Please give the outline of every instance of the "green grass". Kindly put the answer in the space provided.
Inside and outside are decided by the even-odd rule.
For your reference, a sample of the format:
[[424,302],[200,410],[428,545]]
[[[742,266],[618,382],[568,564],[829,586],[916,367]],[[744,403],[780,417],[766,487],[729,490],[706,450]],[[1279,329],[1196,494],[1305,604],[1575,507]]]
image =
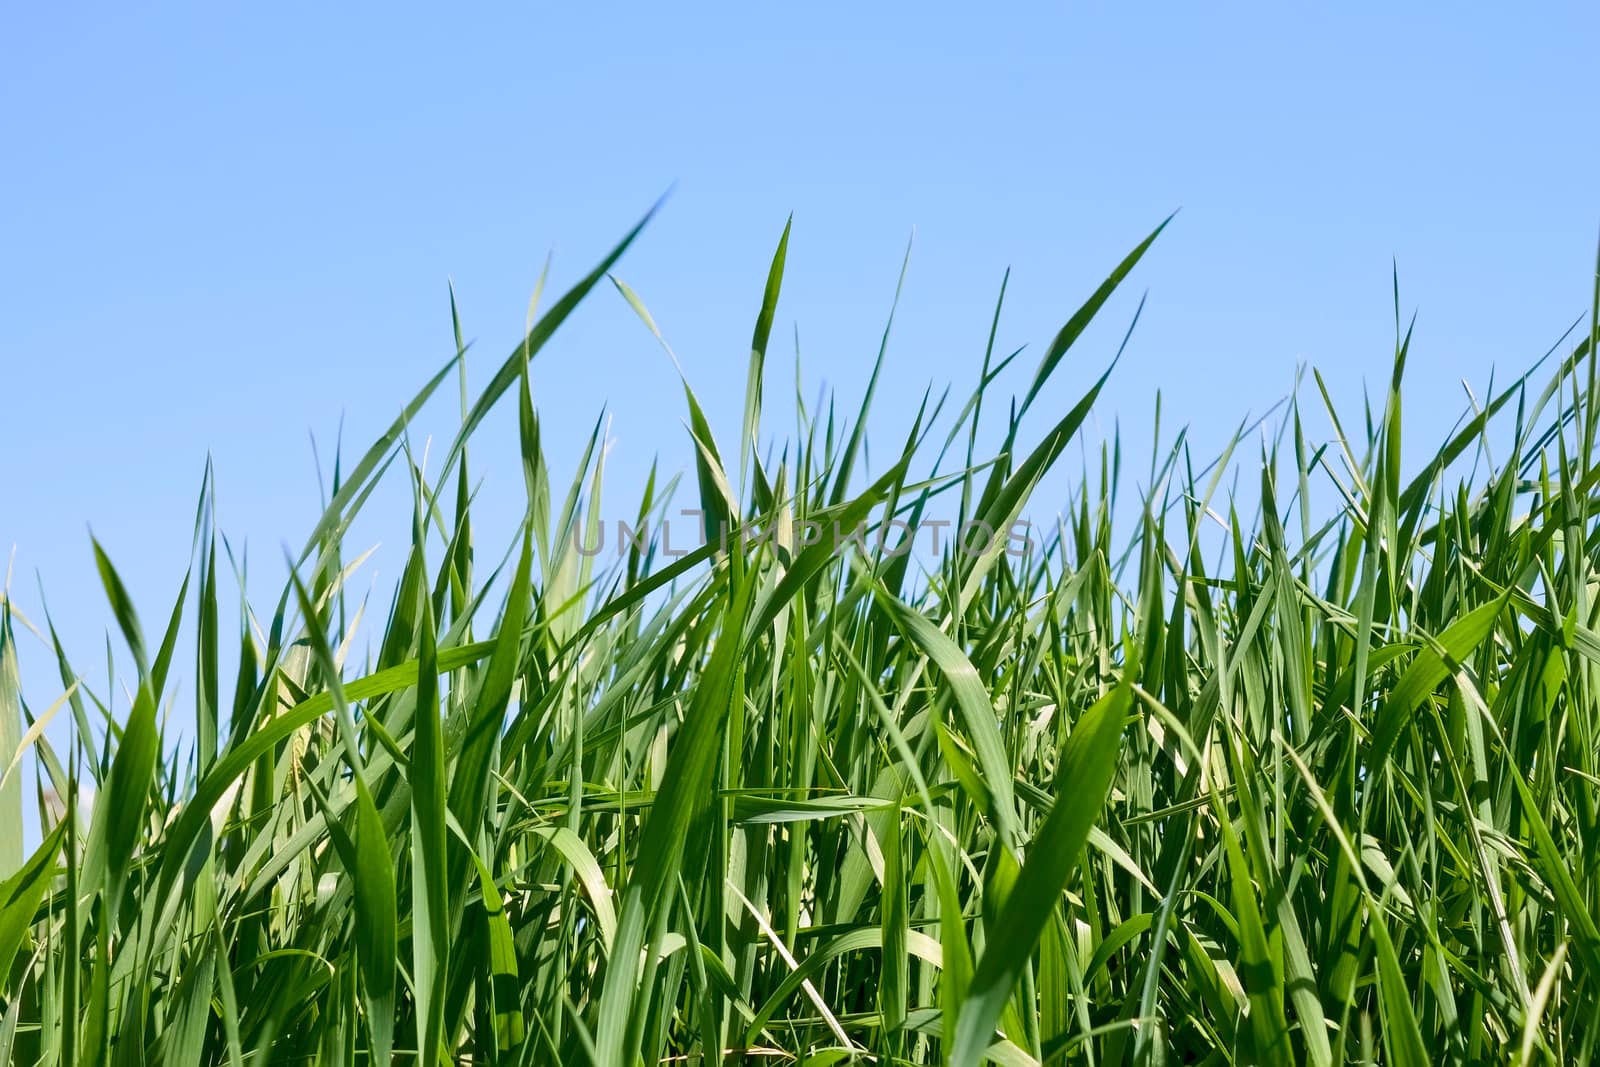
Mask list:
[[[864,466],[872,389],[853,413],[799,410],[796,436],[769,449],[761,384],[788,239],[778,247],[757,311],[740,439],[718,438],[684,382],[696,467],[684,490],[655,480],[628,509],[598,505],[603,465],[594,440],[570,488],[551,484],[528,368],[577,303],[611,295],[608,275],[637,232],[542,315],[469,406],[443,461],[425,476],[405,437],[411,416],[462,369],[458,352],[379,441],[341,474],[279,600],[234,628],[218,612],[228,574],[203,489],[192,570],[158,630],[144,630],[108,555],[95,558],[137,678],[126,701],[95,691],[53,641],[66,697],[52,705],[18,693],[17,642],[34,624],[8,608],[0,636],[0,757],[27,753],[0,785],[0,824],[16,827],[37,797],[46,839],[28,856],[15,833],[0,834],[0,1063],[304,1064],[979,1063],[1011,1064],[1593,1062],[1600,1028],[1600,602],[1595,327],[1469,414],[1419,470],[1401,468],[1403,330],[1382,404],[1337,416],[1319,379],[1282,411],[1266,441],[1196,458],[1181,435],[1159,440],[1150,471],[1127,476],[1115,440],[1080,462],[1076,438],[1101,386],[1053,413],[1034,401],[1087,360],[1063,358],[1151,242],[1142,243],[1055,337],[1017,400],[999,391],[1009,358],[974,358],[971,396],[925,397],[906,442]],[[802,544],[781,532],[800,519],[850,528],[936,516],[1008,526],[1049,471],[1078,466],[1071,508],[1028,555],[888,552]],[[385,619],[346,601],[344,532],[382,478],[411,484],[410,553]],[[658,542],[620,558],[580,556],[571,533],[618,514],[650,520],[683,506],[778,527],[777,541],[666,557]],[[519,408],[526,519],[510,545],[475,546],[467,442],[498,401]],[[1005,440],[994,455],[977,454],[979,419]],[[653,332],[640,297],[615,284]]]

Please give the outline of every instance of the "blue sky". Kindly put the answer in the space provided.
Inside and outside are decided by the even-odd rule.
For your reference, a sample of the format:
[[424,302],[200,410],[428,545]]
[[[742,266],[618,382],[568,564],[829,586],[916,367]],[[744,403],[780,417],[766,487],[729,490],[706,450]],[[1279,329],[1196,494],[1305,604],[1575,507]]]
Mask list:
[[[1067,405],[1110,357],[1142,290],[1150,303],[1097,413],[1097,429],[1146,433],[1157,387],[1170,423],[1192,423],[1201,449],[1290,391],[1298,364],[1320,366],[1344,402],[1385,377],[1392,349],[1391,263],[1399,263],[1402,305],[1420,312],[1409,381],[1415,442],[1444,429],[1466,401],[1458,383],[1519,372],[1588,307],[1600,210],[1592,49],[1600,23],[1595,6],[1390,11],[1387,5],[1178,7],[805,5],[414,9],[358,5],[189,5],[15,6],[0,33],[0,427],[0,547],[16,550],[15,603],[36,612],[35,571],[78,662],[101,664],[107,615],[92,567],[87,526],[108,546],[153,630],[181,580],[205,455],[217,463],[221,523],[276,591],[285,541],[297,545],[319,507],[308,433],[362,447],[452,350],[445,281],[456,283],[478,381],[510,351],[547,251],[560,287],[579,275],[671,184],[676,192],[619,271],[653,309],[724,438],[737,439],[747,349],[767,260],[790,212],[795,228],[767,395],[787,396],[797,327],[808,395],[823,381],[854,398],[870,368],[907,238],[916,242],[879,405],[881,440],[900,436],[925,383],[971,385],[1003,270],[1013,271],[999,347],[1041,346],[1117,260],[1170,211],[1183,210],[1038,408]],[[570,465],[602,409],[614,417],[609,481],[629,500],[655,454],[672,470],[691,459],[672,368],[617,296],[604,291],[580,311],[535,366],[535,389],[558,471]],[[509,409],[473,455],[487,505],[514,514],[520,488]],[[36,643],[24,639],[25,675],[36,706],[55,697]],[[377,556],[371,582],[386,595],[401,548]],[[421,419],[418,435],[450,433],[448,403]]]

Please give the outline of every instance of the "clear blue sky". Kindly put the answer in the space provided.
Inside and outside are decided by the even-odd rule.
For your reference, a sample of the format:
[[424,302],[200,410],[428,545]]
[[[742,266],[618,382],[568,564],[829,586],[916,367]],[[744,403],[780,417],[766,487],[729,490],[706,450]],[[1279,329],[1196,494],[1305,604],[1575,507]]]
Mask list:
[[[527,300],[547,250],[561,286],[586,269],[670,183],[676,194],[619,271],[653,308],[725,438],[737,438],[747,345],[767,259],[789,212],[796,226],[768,396],[787,396],[794,324],[799,326],[808,392],[824,380],[852,397],[864,382],[911,230],[917,245],[886,372],[880,430],[899,435],[926,381],[971,383],[1003,269],[1014,269],[1000,347],[1040,346],[1123,253],[1175,207],[1183,210],[1047,399],[1065,405],[1110,355],[1142,289],[1151,290],[1146,314],[1099,412],[1143,433],[1159,386],[1172,422],[1194,422],[1202,446],[1289,391],[1297,363],[1320,365],[1346,400],[1386,374],[1392,344],[1391,261],[1399,261],[1403,305],[1421,311],[1409,380],[1420,436],[1449,423],[1464,402],[1457,381],[1522,370],[1588,305],[1600,211],[1593,64],[1600,18],[1594,5],[1391,11],[1388,4],[1314,11],[1299,5],[1042,6],[732,5],[552,5],[537,14],[498,9],[403,11],[380,5],[31,5],[11,6],[0,30],[0,547],[16,546],[16,603],[34,610],[36,570],[79,665],[102,678],[104,613],[85,529],[90,524],[122,568],[151,630],[164,617],[186,562],[194,501],[207,451],[218,464],[222,524],[276,591],[285,541],[298,546],[318,504],[307,433],[363,446],[451,350],[445,280],[456,282],[478,382],[520,335]],[[672,369],[616,295],[598,292],[537,363],[535,390],[562,470],[603,407],[615,416],[612,480],[630,498],[653,454],[678,469],[690,458]],[[473,459],[491,509],[521,492],[508,419],[498,419]],[[48,704],[53,680],[26,637],[31,700]],[[450,432],[449,404],[423,419],[418,434]],[[399,547],[368,579],[386,596]]]

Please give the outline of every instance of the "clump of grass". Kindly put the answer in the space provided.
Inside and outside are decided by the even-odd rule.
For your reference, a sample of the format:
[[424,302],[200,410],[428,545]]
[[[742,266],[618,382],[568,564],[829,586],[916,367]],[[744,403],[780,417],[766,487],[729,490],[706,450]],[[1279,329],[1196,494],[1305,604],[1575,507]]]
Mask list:
[[[73,740],[57,752],[19,688],[12,611],[0,623],[0,820],[21,824],[24,767],[65,803],[30,856],[9,830],[0,849],[0,1062],[27,1064],[550,1063],[1001,1063],[1006,1064],[1591,1062],[1600,961],[1600,815],[1594,325],[1539,386],[1528,376],[1488,398],[1417,472],[1401,466],[1403,335],[1386,399],[1359,421],[1339,418],[1317,385],[1334,433],[1310,440],[1297,397],[1259,459],[1193,458],[1182,434],[1162,446],[1132,520],[1113,504],[1121,466],[1109,445],[1056,532],[1027,551],[901,555],[874,534],[945,507],[1004,531],[1077,434],[1101,383],[1064,414],[1031,410],[1070,347],[1151,243],[1141,243],[1054,338],[1019,401],[996,403],[1001,361],[986,352],[964,405],[927,396],[899,453],[870,481],[860,468],[871,390],[848,425],[800,411],[798,439],[760,454],[765,351],[782,282],[787,230],[757,313],[737,456],[719,441],[684,383],[697,466],[687,497],[711,522],[774,527],[776,538],[666,557],[652,538],[614,562],[578,552],[599,519],[600,463],[593,448],[557,507],[529,392],[529,365],[575,305],[603,283],[638,229],[536,323],[470,406],[437,474],[425,477],[405,447],[406,422],[457,369],[453,359],[342,478],[262,625],[225,634],[209,484],[203,492],[193,568],[154,644],[100,547],[94,556],[138,676],[130,709],[115,714],[56,646]],[[411,551],[368,663],[354,663],[344,533],[381,477],[411,479]],[[497,567],[475,553],[466,441],[507,394],[519,408],[526,519]],[[164,737],[179,622],[194,619],[192,722]],[[798,520],[870,529],[862,550],[785,536]],[[974,456],[979,419],[1006,413],[998,455]],[[648,528],[673,495],[652,481],[633,511]],[[1226,470],[1259,470],[1259,494],[1223,495]],[[240,651],[231,686],[218,676],[225,641]]]

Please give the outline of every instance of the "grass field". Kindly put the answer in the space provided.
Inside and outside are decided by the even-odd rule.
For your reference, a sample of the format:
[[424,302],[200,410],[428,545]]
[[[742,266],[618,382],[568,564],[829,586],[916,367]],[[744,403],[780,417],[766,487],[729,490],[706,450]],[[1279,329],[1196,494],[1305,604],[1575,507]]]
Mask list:
[[[627,508],[599,507],[603,456],[593,440],[575,482],[551,484],[528,369],[578,301],[601,288],[637,229],[577,286],[544,309],[519,347],[465,398],[459,434],[420,471],[405,420],[460,374],[452,359],[381,439],[342,472],[280,598],[238,626],[219,616],[219,589],[234,585],[202,492],[192,570],[177,601],[139,619],[108,556],[95,558],[136,674],[130,705],[88,685],[57,643],[64,695],[18,693],[17,640],[50,624],[6,611],[0,652],[0,821],[20,826],[24,804],[43,809],[44,844],[29,856],[9,831],[0,850],[0,1064],[313,1064],[995,1063],[1010,1064],[1592,1062],[1600,1029],[1600,601],[1595,319],[1525,376],[1485,398],[1419,469],[1401,469],[1405,324],[1399,318],[1393,377],[1368,410],[1336,412],[1316,378],[1258,434],[1244,427],[1224,455],[1193,456],[1181,433],[1159,440],[1151,469],[1126,472],[1114,440],[1082,461],[1077,436],[1100,385],[1067,411],[1034,404],[1044,382],[1086,373],[1068,349],[1157,235],[1138,246],[1035,359],[985,353],[967,395],[928,396],[905,442],[875,441],[870,475],[862,456],[872,400],[798,414],[798,434],[769,450],[761,384],[788,239],[779,245],[757,314],[742,428],[714,436],[687,381],[683,396],[698,463],[675,495],[664,479]],[[467,441],[498,402],[519,408],[527,518],[511,546],[474,544]],[[380,478],[411,480],[410,556],[387,611],[347,601],[345,532]],[[1006,531],[1054,467],[1073,476],[1072,508],[1020,555],[1009,542],[898,553],[898,536],[934,515]],[[680,506],[775,533],[668,557],[657,540],[591,557],[603,513],[655,524]],[[868,534],[845,548],[795,535],[803,522]],[[995,455],[975,454],[980,420],[1005,436]],[[1013,396],[995,383],[1013,361],[1027,387]]]

